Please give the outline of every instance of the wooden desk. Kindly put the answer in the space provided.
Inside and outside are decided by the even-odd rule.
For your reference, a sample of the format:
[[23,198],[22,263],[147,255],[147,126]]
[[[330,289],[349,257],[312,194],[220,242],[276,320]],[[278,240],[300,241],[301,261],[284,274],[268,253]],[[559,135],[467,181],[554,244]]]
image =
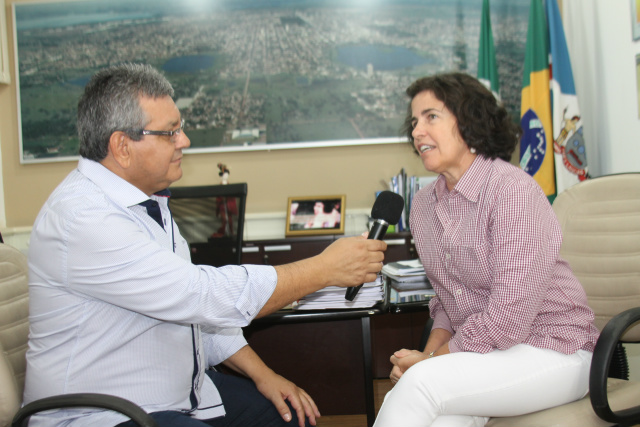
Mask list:
[[[372,426],[375,416],[373,378],[388,378],[391,367],[389,356],[400,348],[416,348],[427,317],[426,309],[421,313],[410,313],[390,314],[386,304],[371,309],[280,312],[255,321],[244,330],[249,343],[271,368],[307,391],[316,402],[321,412],[326,415],[338,415],[367,414],[367,424]],[[340,236],[319,236],[245,242],[242,262],[246,264],[264,264],[277,265],[291,262],[318,254]],[[385,262],[414,258],[415,254],[410,234],[406,233],[387,234],[388,249],[385,255]]]
[[[395,351],[401,348],[417,349],[421,342],[423,330],[428,318],[428,308],[426,303],[388,304],[388,300],[372,308],[339,310],[306,311],[284,310],[256,320],[245,329],[245,336],[252,347],[274,371],[295,383],[309,393],[323,413],[330,415],[366,414],[368,427],[372,426],[375,419],[374,378],[388,378],[391,366],[388,358]],[[381,353],[383,357],[375,357]]]
[[[248,241],[244,242],[242,258],[242,264],[260,264],[275,265],[284,264],[317,255],[334,241],[345,236],[335,235],[324,235],[320,236],[307,236],[279,239]],[[388,248],[385,254],[385,263],[389,262],[416,258],[417,256],[411,235],[406,233],[391,233],[386,235],[384,240],[388,243]]]
[[309,393],[323,414],[323,408],[328,409],[331,415],[340,415],[366,413],[368,426],[372,426],[375,419],[371,333],[371,317],[379,315],[388,310],[383,303],[375,307],[363,309],[308,311],[281,311],[257,320],[245,329],[245,336],[252,347],[274,371],[295,383]]

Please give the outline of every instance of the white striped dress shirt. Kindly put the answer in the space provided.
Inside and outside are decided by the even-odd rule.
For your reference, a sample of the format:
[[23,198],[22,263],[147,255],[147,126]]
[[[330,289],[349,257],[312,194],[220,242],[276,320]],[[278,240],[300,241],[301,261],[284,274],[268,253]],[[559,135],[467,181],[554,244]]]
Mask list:
[[[145,194],[98,163],[82,158],[77,166],[50,196],[35,221],[29,246],[30,330],[24,403],[49,396],[67,393],[90,392],[117,395],[139,404],[148,412],[174,410],[191,412],[195,418],[204,419],[225,415],[223,404],[215,387],[203,371],[231,356],[247,344],[240,328],[249,324],[272,294],[277,280],[275,268],[267,266],[230,266],[219,268],[191,265],[188,245],[171,219],[166,197],[151,196],[160,203],[165,228],[154,221],[138,203],[148,199]],[[106,426],[119,424],[127,418],[109,411],[82,409],[67,409],[32,418],[31,426]],[[192,390],[197,396],[197,405],[192,407]]]

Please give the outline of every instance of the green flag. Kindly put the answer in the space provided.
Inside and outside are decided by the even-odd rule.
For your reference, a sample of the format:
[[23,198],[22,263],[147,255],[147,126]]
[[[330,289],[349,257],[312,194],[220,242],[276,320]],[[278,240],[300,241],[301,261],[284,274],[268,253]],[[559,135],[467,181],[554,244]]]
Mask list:
[[490,11],[489,0],[483,0],[483,4],[481,22],[479,50],[478,67],[478,71],[477,75],[479,80],[489,89],[493,92],[495,96],[499,99],[499,82],[492,31],[490,16]]

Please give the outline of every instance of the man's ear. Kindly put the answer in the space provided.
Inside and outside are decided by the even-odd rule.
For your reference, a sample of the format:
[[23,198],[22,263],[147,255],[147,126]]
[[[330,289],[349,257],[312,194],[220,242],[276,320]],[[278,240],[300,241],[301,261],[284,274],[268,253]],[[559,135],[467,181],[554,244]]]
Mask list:
[[131,145],[132,141],[125,132],[120,131],[116,131],[111,134],[109,142],[109,151],[115,162],[119,164],[121,168],[125,169],[130,166],[132,159]]

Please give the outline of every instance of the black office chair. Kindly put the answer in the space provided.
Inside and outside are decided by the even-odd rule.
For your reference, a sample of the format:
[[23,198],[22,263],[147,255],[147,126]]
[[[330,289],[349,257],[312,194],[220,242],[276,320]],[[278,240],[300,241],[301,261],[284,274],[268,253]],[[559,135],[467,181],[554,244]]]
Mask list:
[[54,396],[32,402],[21,408],[26,368],[26,355],[29,328],[28,309],[28,270],[26,256],[11,246],[0,243],[0,427],[26,427],[32,415],[45,410],[76,407],[90,407],[108,409],[124,414],[143,427],[157,427],[155,421],[142,409],[132,402],[116,396],[84,393]]
[[189,244],[191,252],[191,259],[194,264],[201,264],[219,267],[232,264],[237,265],[241,264],[246,202],[248,187],[246,183],[198,186],[182,187],[171,187],[170,208],[174,219],[180,229],[181,233]]

